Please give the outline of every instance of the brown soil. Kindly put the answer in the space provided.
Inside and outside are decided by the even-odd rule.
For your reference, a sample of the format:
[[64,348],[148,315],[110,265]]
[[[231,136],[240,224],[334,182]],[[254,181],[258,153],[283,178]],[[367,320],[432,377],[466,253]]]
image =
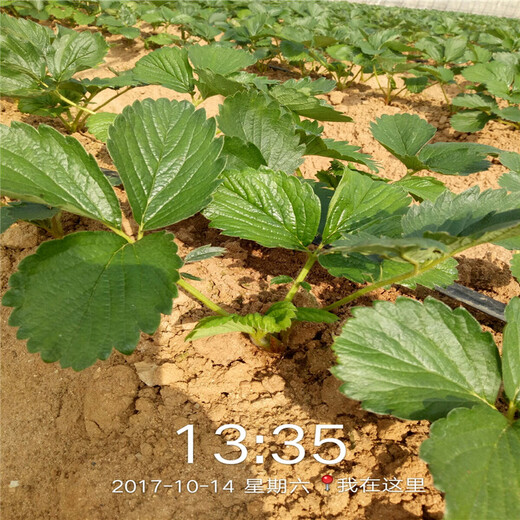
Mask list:
[[[428,422],[409,422],[368,413],[338,392],[338,382],[328,371],[334,361],[330,346],[340,327],[300,323],[292,332],[286,354],[272,357],[258,350],[243,336],[235,334],[186,343],[183,338],[208,311],[181,293],[170,316],[164,316],[155,335],[143,335],[135,353],[128,357],[118,354],[80,373],[43,363],[38,355],[30,354],[7,322],[11,310],[2,308],[3,341],[2,352],[2,510],[4,520],[49,519],[86,520],[257,519],[323,519],[378,520],[441,519],[444,505],[425,464],[418,458],[418,448],[428,433]],[[250,242],[220,236],[200,215],[172,227],[181,255],[203,244],[223,245],[229,251],[225,256],[189,266],[185,270],[204,279],[196,285],[226,308],[241,313],[261,311],[284,294],[283,287],[269,286],[271,277],[282,274],[296,275],[303,262],[300,254],[279,250],[268,250]],[[383,113],[409,112],[418,114],[440,129],[435,140],[472,140],[510,150],[519,149],[519,135],[495,123],[473,136],[452,131],[440,92],[430,89],[422,94],[400,98],[389,108],[370,86],[362,86],[329,95],[331,103],[355,119],[353,123],[325,123],[326,135],[359,144],[384,166],[384,176],[395,178],[404,174],[402,165],[375,141],[369,132],[369,123]],[[520,292],[508,269],[509,254],[498,247],[479,247],[459,257],[461,282],[504,302]],[[48,235],[23,222],[12,227],[2,236],[2,290],[21,259],[33,252]],[[326,432],[343,440],[349,449],[346,460],[329,467],[314,460],[313,432],[317,424],[343,425],[343,432]],[[314,294],[297,296],[326,303],[350,292],[354,285],[345,280],[335,280],[319,267],[310,277]],[[223,465],[212,455],[217,452],[230,459],[237,457],[238,449],[226,446],[227,437],[215,435],[215,430],[223,424],[239,424],[247,430],[248,458],[239,465]],[[282,465],[272,460],[271,452],[295,458],[295,448],[282,449],[284,439],[293,439],[295,434],[274,436],[273,429],[286,423],[303,427],[306,457],[297,465]],[[338,478],[377,479],[382,490],[384,479],[400,479],[403,492],[338,492]],[[497,187],[497,178],[505,170],[497,163],[487,172],[467,177],[441,177],[456,192],[478,183],[481,188]],[[159,86],[132,90],[105,109],[117,112],[136,99],[166,97],[180,99],[184,97]],[[144,53],[140,45],[113,46],[107,62],[113,67],[127,68]],[[429,290],[407,291],[390,288],[357,302],[368,306],[373,299],[393,300],[401,294],[422,299]],[[19,113],[9,100],[2,101],[2,122],[21,120],[35,125],[48,120]],[[112,166],[105,146],[84,135],[75,135],[105,168]],[[146,482],[145,492],[114,494],[115,480]],[[175,433],[188,424],[194,425],[194,464],[186,462],[187,434]],[[65,222],[65,230],[98,229],[96,223],[70,215]],[[501,341],[500,323],[477,313],[476,317]],[[287,479],[287,493],[267,492],[270,479]],[[302,169],[309,176],[329,161],[311,157]],[[247,479],[262,479],[264,494],[245,493]],[[408,478],[424,479],[424,493],[404,491]],[[213,97],[201,105],[213,116],[221,99]],[[185,486],[190,479],[208,487],[190,495]],[[320,478],[329,472],[336,479],[328,493]],[[337,449],[322,450],[321,457],[336,458]],[[160,487],[154,495],[154,478],[173,488]],[[298,479],[307,483],[308,495],[301,485],[290,494]],[[232,479],[234,493],[221,489]],[[264,435],[265,444],[255,444],[255,435]],[[256,463],[256,456],[264,456],[265,463]],[[179,479],[184,487],[180,494],[177,488]],[[342,309],[341,317],[347,317],[349,309]],[[212,489],[217,480],[218,494]],[[124,194],[119,190],[126,211]]]

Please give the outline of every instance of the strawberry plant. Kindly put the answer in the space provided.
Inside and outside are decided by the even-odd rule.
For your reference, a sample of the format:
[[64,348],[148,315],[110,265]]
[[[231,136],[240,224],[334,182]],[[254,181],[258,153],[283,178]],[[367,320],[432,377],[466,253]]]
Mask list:
[[[492,119],[520,130],[520,61],[517,54],[501,52],[495,54],[495,60],[485,63],[478,63],[463,69],[462,74],[465,79],[474,82],[473,88],[477,92],[472,94],[462,94],[454,98],[452,102],[457,112],[451,119],[451,124],[454,129],[463,132],[476,132],[480,130]],[[503,107],[499,106],[499,100],[505,100],[509,106]]]
[[504,330],[502,358],[490,333],[482,331],[477,321],[463,308],[452,310],[442,303],[430,297],[422,303],[406,298],[398,298],[395,303],[377,302],[373,308],[354,308],[352,318],[347,322],[333,346],[338,364],[331,370],[343,383],[340,389],[346,396],[361,401],[364,409],[381,414],[389,414],[403,419],[432,421],[430,437],[421,446],[420,455],[428,464],[436,486],[446,494],[445,520],[460,520],[480,518],[510,519],[520,516],[520,421],[517,416],[520,406],[520,297],[513,298],[506,309],[507,324]]
[[[455,255],[474,245],[491,242],[516,250],[520,244],[520,202],[516,194],[505,189],[480,192],[476,187],[456,196],[447,190],[434,200],[413,205],[405,189],[346,167],[335,189],[291,174],[300,162],[303,149],[289,147],[289,135],[272,133],[274,127],[251,125],[257,105],[252,104],[252,115],[234,110],[243,104],[239,94],[225,101],[217,123],[228,132],[225,139],[215,139],[215,122],[186,102],[144,100],[124,109],[109,130],[108,148],[125,188],[138,229],[135,238],[122,231],[120,208],[112,187],[95,162],[74,139],[43,125],[37,130],[21,122],[2,128],[2,194],[16,200],[46,205],[100,221],[110,231],[80,232],[41,245],[35,254],[24,259],[10,281],[11,288],[5,296],[3,304],[14,307],[10,324],[20,327],[17,336],[28,340],[29,351],[40,352],[44,361],[57,361],[78,370],[108,356],[112,348],[130,354],[139,339],[139,330],[153,334],[162,313],[169,313],[178,285],[218,314],[204,319],[191,332],[188,339],[235,331],[248,333],[256,344],[271,351],[282,348],[284,333],[294,321],[334,322],[338,317],[329,312],[377,288],[396,283],[409,286],[449,285],[457,277]],[[273,304],[265,314],[230,314],[179,276],[181,264],[172,235],[159,230],[203,210],[212,225],[227,235],[255,241],[260,245],[304,252],[307,258],[297,278],[283,281],[291,284],[283,301]],[[321,309],[297,307],[291,302],[317,261],[332,274],[368,285]],[[223,172],[228,134],[242,141],[256,142],[268,165],[234,165]],[[64,340],[64,322],[76,332],[73,346]],[[273,136],[283,144],[278,148],[262,148],[261,142],[273,142]],[[270,105],[262,105],[262,112],[270,112]]]
[[392,116],[384,115],[371,124],[371,131],[374,138],[403,163],[407,170],[406,175],[394,183],[403,187],[418,200],[426,199],[433,200],[441,194],[445,188],[443,183],[434,177],[428,176],[419,177],[415,174],[424,170],[447,175],[455,175],[464,176],[487,170],[491,165],[486,156],[496,156],[507,167],[515,169],[520,156],[514,152],[505,152],[495,147],[476,143],[443,142],[429,143],[436,134],[436,128],[418,116],[409,114],[397,114]]
[[[21,112],[59,118],[69,132],[81,130],[89,117],[98,118],[97,112],[109,102],[139,83],[128,73],[109,78],[79,81],[73,78],[77,72],[92,68],[102,62],[108,50],[108,46],[100,33],[78,32],[59,26],[56,34],[46,27],[25,19],[15,19],[0,12],[0,20],[3,31],[0,41],[1,62],[0,81],[0,94],[18,99],[18,107]],[[100,92],[107,89],[120,90],[112,98],[92,110],[89,106]]]

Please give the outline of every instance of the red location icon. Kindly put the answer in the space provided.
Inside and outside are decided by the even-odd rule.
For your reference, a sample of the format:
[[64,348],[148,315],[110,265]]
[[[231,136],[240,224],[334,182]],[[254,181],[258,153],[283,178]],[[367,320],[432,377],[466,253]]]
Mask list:
[[327,474],[328,475],[324,475],[321,479],[322,481],[325,485],[325,490],[328,491],[330,490],[330,485],[333,481],[333,477],[332,476]]

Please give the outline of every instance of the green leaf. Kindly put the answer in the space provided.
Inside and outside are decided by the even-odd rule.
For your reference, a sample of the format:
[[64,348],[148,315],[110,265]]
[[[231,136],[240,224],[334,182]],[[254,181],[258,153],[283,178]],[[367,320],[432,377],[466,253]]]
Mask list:
[[117,35],[119,34],[130,40],[140,37],[140,32],[139,28],[135,27],[116,27],[108,26],[107,29],[111,34]]
[[511,192],[520,192],[520,172],[510,171],[512,172],[507,173],[503,175],[499,178],[498,182],[501,187],[506,189]]
[[64,136],[49,126],[41,125],[38,130],[24,123],[13,122],[10,128],[0,124],[2,179],[2,194],[11,198],[53,206],[77,214],[104,222],[119,228],[121,224],[121,212],[118,200],[110,184],[104,176],[92,155],[88,154],[76,139]]
[[419,160],[424,163],[429,170],[447,175],[461,175],[463,176],[487,170],[491,163],[486,159],[487,153],[479,149],[480,145],[473,143],[439,142],[425,145],[418,155]]
[[218,177],[223,167],[223,160],[218,158],[222,145],[221,141],[215,140],[215,120],[206,120],[205,110],[195,110],[193,105],[185,101],[178,102],[165,99],[154,100],[146,99],[125,108],[110,128],[107,147],[123,182],[135,219],[143,231],[167,226],[193,215],[205,207],[218,183]]
[[481,94],[461,94],[452,99],[452,106],[462,107],[470,109],[485,110],[491,110],[499,107],[493,97],[487,95]]
[[297,307],[296,310],[296,321],[302,321],[320,323],[333,323],[339,320],[338,316],[332,313],[317,308],[301,307]]
[[444,52],[444,58],[445,62],[457,62],[464,54],[467,48],[468,40],[467,35],[460,35],[453,37],[449,38],[445,41]]
[[484,112],[475,110],[464,110],[454,115],[450,121],[451,125],[456,131],[463,132],[468,132],[470,133],[479,131],[483,129],[487,122],[494,118],[490,115],[489,115]]
[[259,332],[264,333],[277,333],[290,327],[292,322],[296,316],[296,309],[292,303],[282,301],[272,305],[264,315],[257,313],[240,316],[236,314],[224,317],[218,316],[213,316],[205,318],[199,321],[194,329],[186,337],[187,342],[206,337],[234,332],[240,332],[254,335]]
[[351,122],[351,118],[337,111],[331,106],[324,101],[315,97],[310,91],[312,87],[308,87],[309,92],[302,88],[298,88],[298,83],[290,83],[291,80],[281,84],[277,85],[272,88],[269,93],[283,106],[301,116],[322,121]]
[[69,109],[68,107],[60,104],[59,98],[53,94],[44,94],[37,97],[21,97],[18,103],[18,109],[23,113],[28,113],[36,115],[40,115],[46,117],[56,117]]
[[411,200],[402,188],[382,182],[373,180],[368,176],[346,169],[330,203],[326,223],[323,232],[323,243],[328,244],[339,238],[344,233],[362,230],[376,222],[381,226],[390,225],[390,230],[385,234],[391,236],[396,226],[396,216],[400,217],[406,212]]
[[45,205],[27,202],[22,202],[14,201],[5,206],[0,207],[1,222],[0,225],[0,233],[2,233],[15,222],[20,220],[30,222],[48,220],[61,211],[57,208],[53,208]]
[[103,59],[108,51],[108,46],[100,33],[80,32],[71,31],[72,32],[63,35],[55,40],[47,57],[47,65],[50,73],[56,81],[64,81],[70,79],[77,72],[94,67],[103,61]]
[[520,123],[520,108],[511,106],[501,109],[497,109],[493,110],[493,113],[503,119],[514,122]]
[[177,36],[165,33],[158,33],[160,34],[155,34],[145,39],[145,46],[148,48],[150,45],[150,43],[161,46],[166,45],[170,45],[174,43],[180,43],[182,40]]
[[416,420],[425,419],[432,421],[444,416],[452,409],[483,404],[494,405],[501,384],[500,371],[500,358],[491,334],[482,332],[480,324],[462,307],[452,310],[441,302],[429,297],[423,303],[400,297],[394,302],[375,302],[373,308],[355,308],[353,312],[354,318],[348,321],[333,346],[338,362],[331,372],[343,382],[340,391],[351,398],[362,401],[363,408],[376,413],[393,415],[400,418]]
[[14,36],[23,38],[27,41],[32,43],[35,47],[42,50],[49,46],[51,39],[54,35],[51,29],[43,25],[24,18],[14,18],[4,13],[0,13],[0,25],[4,33]]
[[207,45],[203,46],[193,45],[188,48],[189,58],[195,69],[206,69],[212,72],[226,76],[252,65],[256,62],[256,58],[251,54],[241,49],[237,49],[216,45]]
[[2,95],[21,96],[31,96],[41,94],[41,81],[45,78],[46,64],[42,49],[35,47],[31,42],[7,33],[0,35],[0,53],[1,57],[0,78],[0,92]]
[[184,264],[199,262],[211,258],[224,255],[226,253],[226,249],[221,247],[216,247],[208,245],[205,245],[200,247],[193,250],[187,254],[184,260]]
[[437,240],[426,238],[415,237],[395,238],[380,236],[376,236],[363,232],[358,232],[357,234],[349,235],[344,235],[342,239],[333,243],[332,247],[329,251],[334,252],[338,251],[348,255],[352,253],[361,253],[367,255],[378,255],[384,258],[408,262],[413,261],[419,264],[440,258],[441,253],[447,250],[447,246],[443,243]]
[[117,89],[128,86],[137,86],[145,84],[137,79],[134,74],[134,69],[129,69],[131,70],[124,71],[115,76],[102,78],[96,77],[92,79],[81,79],[80,83],[90,90],[94,87]]
[[226,136],[238,137],[246,143],[253,143],[261,153],[267,166],[274,170],[293,173],[303,161],[304,146],[299,144],[299,138],[295,130],[292,118],[289,114],[283,113],[281,107],[261,93],[249,93],[243,92],[227,98],[221,106],[219,115],[217,119],[219,127]]
[[437,198],[434,202],[426,201],[419,205],[412,206],[402,220],[403,231],[405,235],[412,237],[427,237],[441,241],[447,245],[450,250],[486,242],[495,242],[520,235],[520,199],[514,194],[509,194],[504,190],[487,190],[481,193],[480,189],[476,186],[457,195],[447,191]]
[[262,165],[267,165],[260,151],[256,145],[250,142],[246,142],[238,137],[228,136],[224,136],[224,144],[221,155],[226,157],[226,169],[243,169],[249,167],[255,169],[259,168]]
[[291,283],[295,280],[291,277],[286,275],[282,275],[274,277],[270,280],[270,285],[277,284],[284,284]]
[[183,272],[179,272],[180,276],[184,279],[196,281],[201,281],[203,280],[199,277],[192,275],[189,273]]
[[158,84],[181,93],[188,93],[193,91],[194,87],[194,83],[192,71],[188,61],[188,55],[186,49],[175,47],[166,47],[154,51],[140,59],[135,65],[134,74],[137,79],[148,84]]
[[485,519],[507,520],[520,517],[520,472],[518,462],[520,458],[520,420],[510,425],[505,417],[495,410],[481,406],[470,409],[455,409],[445,418],[432,425],[430,436],[421,446],[420,457],[428,463],[436,488],[446,493],[446,503],[445,520],[464,520]]
[[429,81],[427,76],[420,76],[418,77],[404,77],[403,79],[406,86],[407,90],[413,93],[419,93],[425,90],[428,85]]
[[374,171],[378,172],[377,164],[368,154],[359,153],[360,147],[352,145],[345,141],[335,141],[335,140],[312,135],[306,136],[302,142],[306,145],[305,155],[314,155],[358,163],[366,166]]
[[[499,154],[499,159],[502,164],[503,165],[508,168],[514,172],[520,173],[520,153],[512,152],[503,152]],[[516,191],[515,189],[510,191]]]
[[88,25],[92,24],[95,20],[96,19],[95,15],[88,15],[79,11],[75,11],[73,15],[73,18],[77,25]]
[[406,176],[392,184],[400,186],[417,199],[421,200],[428,200],[433,201],[447,189],[443,183],[433,177],[428,176],[424,177],[416,176]]
[[[520,409],[520,298],[516,297],[511,299],[506,308],[505,313],[507,324],[504,330],[502,359],[504,386],[504,390],[510,401],[514,402],[517,408]],[[517,254],[513,267],[514,272],[520,265],[520,255]],[[518,276],[518,271],[515,276]]]
[[44,242],[34,255],[25,258],[19,265],[19,271],[10,277],[11,288],[4,297],[3,304],[15,308],[8,323],[18,328],[18,339],[29,339],[27,346],[30,352],[40,352],[44,362],[60,361],[61,366],[81,370],[91,365],[98,359],[107,359],[113,347],[125,354],[130,354],[138,343],[141,331],[152,335],[160,323],[160,314],[170,314],[173,299],[177,294],[176,282],[179,278],[178,270],[182,263],[176,254],[177,248],[173,240],[173,235],[162,232],[149,235],[132,244],[110,232],[76,232],[60,240]]
[[[375,283],[408,273],[413,274],[413,266],[408,263],[385,259],[372,255],[365,255],[358,253],[352,253],[347,256],[337,253],[320,255],[319,260],[321,265],[328,270],[333,277],[344,277],[357,283]],[[445,287],[450,285],[458,278],[457,261],[451,258],[417,276],[412,276],[398,283],[414,290],[418,284],[431,289],[437,286]]]
[[375,123],[371,122],[371,132],[375,139],[409,168],[413,170],[420,170],[425,167],[422,163],[416,156],[426,143],[432,139],[436,132],[435,128],[417,115],[405,114],[397,114],[392,116],[388,115],[384,115],[377,119]]
[[282,172],[274,172],[264,168],[259,171],[248,169],[241,171],[229,171],[222,174],[223,182],[215,192],[213,200],[203,214],[211,221],[210,227],[216,227],[222,230],[223,234],[253,240],[266,247],[280,247],[288,249],[305,250],[315,237],[320,219],[320,204],[310,185],[293,176],[289,176]]
[[203,99],[216,95],[222,95],[226,97],[234,95],[235,93],[247,90],[247,86],[232,77],[226,77],[208,70],[202,69],[197,71],[198,77],[196,84]]
[[106,143],[108,139],[108,128],[112,125],[114,121],[118,114],[113,113],[103,112],[99,112],[87,118],[86,126],[89,132],[101,141]]
[[519,282],[520,280],[520,253],[513,255],[513,257],[511,263],[511,269],[512,275],[516,277]]

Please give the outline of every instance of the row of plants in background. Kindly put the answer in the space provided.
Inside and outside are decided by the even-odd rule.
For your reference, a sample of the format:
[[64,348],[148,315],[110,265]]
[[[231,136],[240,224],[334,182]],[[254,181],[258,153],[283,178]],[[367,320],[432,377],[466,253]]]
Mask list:
[[[386,104],[404,91],[418,93],[434,85],[440,85],[446,101],[456,113],[450,122],[460,132],[474,132],[482,129],[489,120],[496,120],[516,129],[520,124],[520,58],[517,20],[505,20],[499,29],[486,18],[442,13],[419,16],[413,12],[404,20],[399,13],[370,6],[356,6],[327,2],[322,4],[262,2],[251,4],[217,2],[210,5],[205,2],[127,2],[122,6],[117,2],[45,2],[39,8],[47,14],[38,15],[22,1],[2,4],[12,12],[44,18],[50,16],[62,23],[97,23],[129,38],[137,37],[135,23],[145,22],[155,29],[173,26],[181,31],[182,38],[164,31],[150,36],[150,44],[186,46],[202,40],[212,46],[240,46],[247,50],[249,58],[237,69],[226,71],[222,61],[216,61],[210,70],[192,62],[198,76],[196,85],[203,99],[216,93],[225,95],[252,86],[267,88],[269,80],[239,71],[254,64],[261,70],[274,60],[303,74],[327,75],[336,81],[340,90],[353,83],[373,78]],[[136,78],[129,72],[118,78],[99,80],[94,85],[84,82],[67,93],[72,102],[90,100],[100,89],[129,87],[147,83],[147,78]],[[66,123],[72,131],[82,127],[89,114],[84,112],[79,120]],[[460,88],[460,94],[450,101],[445,88],[451,84]],[[25,52],[24,45],[8,46],[11,53]],[[53,111],[60,114],[70,109],[70,104],[58,109],[53,103]],[[30,102],[28,111],[48,109]],[[183,91],[193,92],[194,85],[183,85]],[[28,61],[14,58],[15,65]],[[12,89],[4,94],[18,96]],[[20,39],[23,32],[12,30]],[[457,76],[469,83],[457,82]],[[67,31],[62,26],[58,33]]]
[[[288,140],[268,158],[259,143],[277,141],[276,124],[267,125],[275,102],[263,94],[238,93],[226,100],[216,121],[186,101],[146,100],[125,108],[108,129],[108,149],[125,189],[138,230],[133,237],[123,231],[120,205],[113,188],[94,160],[75,139],[42,124],[37,130],[23,122],[1,127],[2,194],[19,201],[6,210],[13,213],[25,203],[50,211],[66,211],[101,222],[108,231],[81,231],[41,244],[36,252],[22,260],[2,303],[13,308],[10,321],[31,352],[39,352],[43,360],[79,370],[109,356],[113,348],[128,355],[136,348],[141,331],[153,335],[163,314],[169,314],[180,287],[216,313],[201,320],[187,337],[190,341],[221,333],[243,332],[263,350],[282,351],[290,326],[299,321],[334,324],[339,318],[333,311],[378,288],[398,283],[407,287],[449,285],[457,278],[455,255],[478,244],[493,243],[513,250],[520,249],[520,172],[513,170],[500,179],[504,189],[481,191],[475,187],[457,195],[444,188],[438,193],[421,193],[414,204],[407,187],[346,166],[319,173],[318,181],[294,176],[305,150],[301,144],[284,155]],[[420,453],[429,464],[437,485],[447,496],[446,519],[485,518],[491,506],[496,518],[512,518],[518,513],[520,484],[516,461],[520,453],[520,422],[515,418],[520,404],[520,299],[514,298],[508,306],[502,359],[489,333],[483,333],[475,319],[464,309],[453,310],[430,297],[423,303],[401,297],[395,304],[384,302],[355,310],[333,345],[339,361],[333,371],[344,383],[342,391],[372,411],[404,418],[436,420]],[[285,297],[262,314],[233,314],[198,290],[181,270],[184,264],[224,253],[208,245],[180,260],[172,233],[161,230],[200,211],[224,234],[306,254],[302,269],[293,280],[288,274],[272,281],[289,285]],[[451,144],[427,144],[436,130],[416,116],[384,116],[374,124],[373,133],[408,168],[407,179],[427,164],[451,156]],[[319,307],[297,307],[292,301],[299,290],[313,290],[305,279],[317,262],[335,276],[366,284],[342,298]],[[490,152],[511,165],[520,165],[519,154],[475,146],[460,152],[465,167],[475,170]],[[520,255],[515,254],[511,269],[519,277]],[[240,146],[226,147],[227,136],[240,139]],[[217,124],[228,131],[225,138],[215,138]],[[507,500],[500,500],[505,482],[510,490]],[[483,488],[489,501],[476,500]],[[502,379],[504,398],[498,400]],[[277,105],[278,121],[284,109]]]
[[[245,334],[261,349],[275,353],[285,350],[292,325],[304,321],[338,327],[336,310],[377,289],[397,283],[409,288],[447,286],[457,279],[457,254],[477,245],[489,243],[520,251],[520,154],[477,143],[431,143],[437,130],[416,115],[381,116],[370,125],[373,137],[402,163],[403,175],[398,181],[386,178],[372,158],[346,142],[324,138],[319,121],[352,121],[316,96],[373,78],[387,104],[404,90],[414,93],[439,83],[449,103],[446,87],[459,76],[469,82],[453,100],[452,126],[463,132],[479,131],[492,119],[518,129],[520,65],[517,21],[497,23],[484,17],[406,12],[337,3],[216,1],[212,2],[28,2],[2,1],[2,22],[0,94],[18,98],[20,111],[59,118],[70,133],[86,128],[106,144],[118,174],[107,175],[76,140],[43,124],[37,129],[23,123],[1,126],[1,194],[11,200],[0,208],[1,233],[16,221],[32,222],[54,236],[21,262],[2,303],[13,308],[10,321],[31,352],[39,352],[43,360],[80,370],[109,357],[113,349],[131,355],[142,332],[154,334],[162,314],[170,314],[179,287],[213,311],[188,334],[187,341],[232,332]],[[453,310],[431,297],[421,303],[406,297],[353,310],[333,344],[338,364],[332,369],[347,396],[361,401],[364,409],[405,419],[433,421],[430,438],[421,447],[421,457],[428,463],[437,487],[446,493],[446,519],[513,518],[520,516],[520,419],[520,297],[507,305],[502,356],[492,338],[464,308]],[[197,288],[200,279],[183,271],[183,265],[227,253],[209,244],[180,258],[168,227],[200,212],[223,234],[302,254],[302,270],[273,278],[270,284],[286,285],[285,296],[262,313],[243,314],[212,299]],[[101,34],[69,29],[76,24],[96,26],[129,39],[145,36],[148,47],[161,47],[139,60],[134,68],[104,79],[78,80],[73,75],[101,64],[109,48]],[[294,304],[299,291],[314,291],[306,278],[318,263],[333,276],[361,284],[352,293],[312,308]],[[499,179],[500,189],[481,192],[476,186],[456,196],[428,172],[463,176],[487,170],[490,156],[510,170]],[[149,99],[125,108],[120,115],[101,112],[108,102],[134,87],[154,83],[191,96],[193,103]],[[108,231],[81,231],[64,236],[61,220],[64,211],[99,221]],[[300,72],[305,77],[281,83],[251,72],[253,65],[260,72],[273,61]],[[307,154],[332,158],[330,167],[305,180],[299,168]],[[123,230],[121,208],[113,185],[125,189],[136,226],[133,236]],[[193,106],[216,93],[225,97],[215,120]],[[520,252],[512,255],[511,273],[520,280]],[[18,16],[59,22],[53,30]],[[97,104],[96,95],[107,89],[115,91],[108,100]]]

